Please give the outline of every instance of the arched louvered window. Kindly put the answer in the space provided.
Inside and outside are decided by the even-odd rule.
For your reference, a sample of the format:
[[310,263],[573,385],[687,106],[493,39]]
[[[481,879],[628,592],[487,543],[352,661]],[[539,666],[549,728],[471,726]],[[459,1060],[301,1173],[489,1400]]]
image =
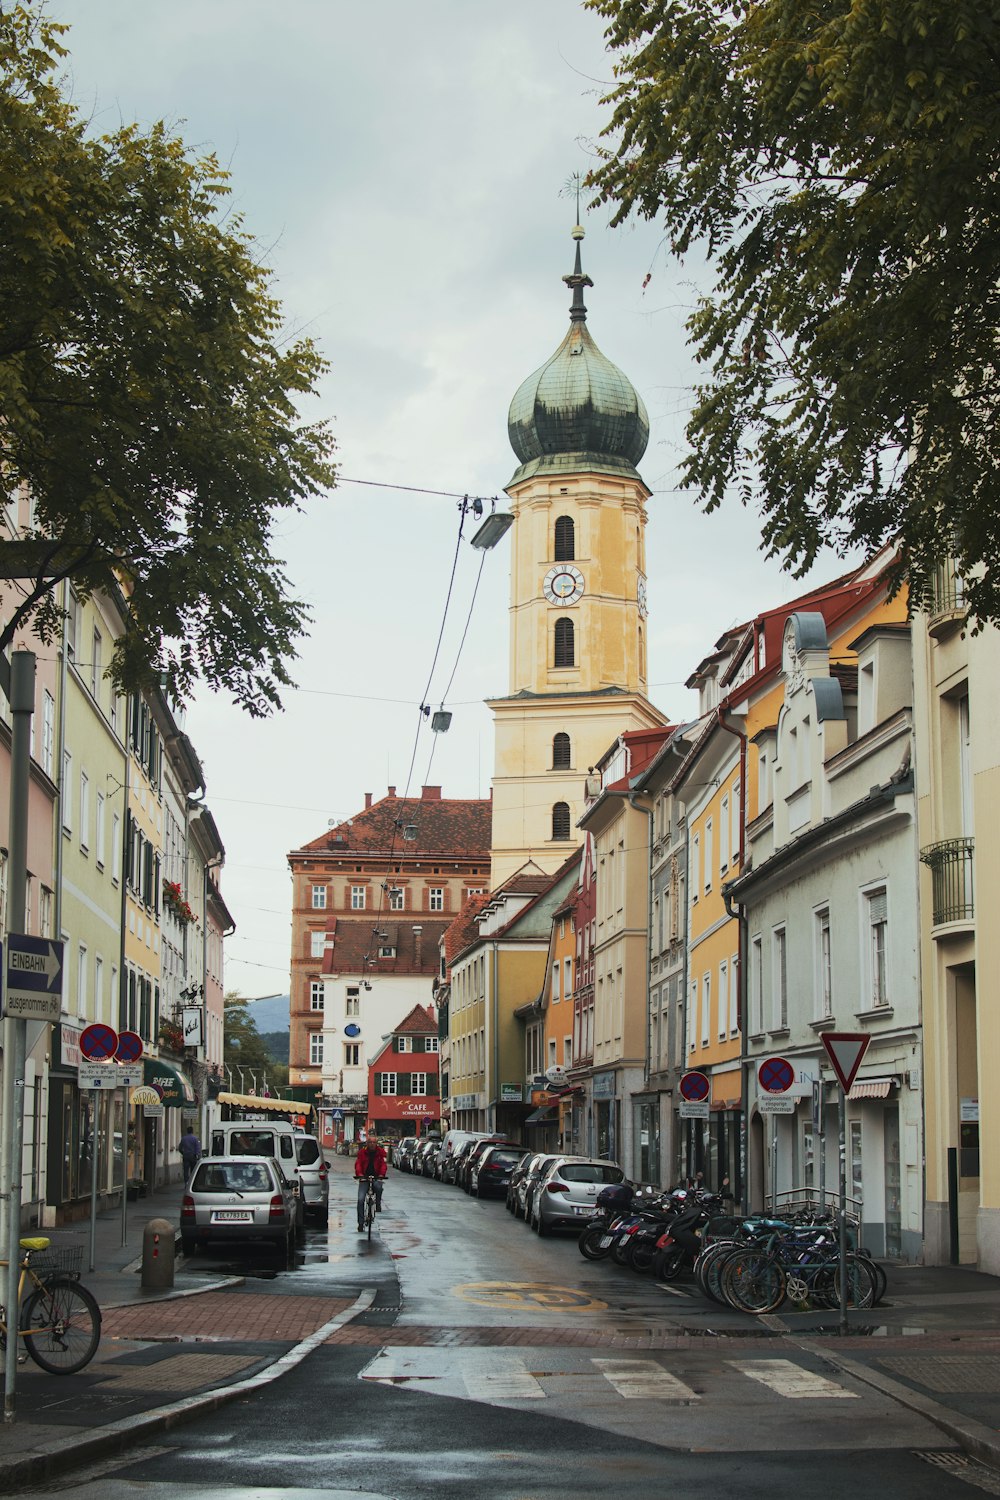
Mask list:
[[575,522],[570,516],[559,516],[555,522],[554,549],[554,561],[575,560]]
[[561,617],[555,621],[554,646],[554,664],[556,668],[575,666],[575,635],[574,622],[569,617]]
[[569,735],[563,732],[559,732],[553,737],[552,754],[552,768],[569,768],[571,764],[571,748]]
[[570,809],[568,804],[564,802],[557,802],[552,809],[552,840],[557,841],[565,841],[570,839]]

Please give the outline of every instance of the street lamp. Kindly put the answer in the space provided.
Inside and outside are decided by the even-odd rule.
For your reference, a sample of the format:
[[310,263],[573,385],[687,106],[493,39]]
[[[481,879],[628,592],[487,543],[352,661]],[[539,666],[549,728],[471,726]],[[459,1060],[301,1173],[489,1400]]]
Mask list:
[[513,523],[515,517],[511,513],[494,511],[481,525],[471,539],[471,545],[482,550],[489,550],[496,546],[506,533]]

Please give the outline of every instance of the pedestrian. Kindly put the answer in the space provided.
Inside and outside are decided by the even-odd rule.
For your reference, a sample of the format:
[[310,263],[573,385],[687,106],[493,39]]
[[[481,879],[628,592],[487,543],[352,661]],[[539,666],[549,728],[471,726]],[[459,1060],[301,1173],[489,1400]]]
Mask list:
[[184,1184],[185,1188],[189,1186],[195,1167],[202,1154],[202,1147],[199,1139],[193,1130],[193,1126],[189,1123],[179,1142],[178,1149],[182,1157],[184,1172]]
[[372,1175],[375,1179],[376,1212],[381,1212],[383,1186],[388,1166],[386,1154],[375,1136],[370,1136],[359,1149],[355,1162],[354,1174],[358,1182],[357,1212],[358,1216],[358,1232],[363,1232],[365,1226],[363,1221],[368,1177]]

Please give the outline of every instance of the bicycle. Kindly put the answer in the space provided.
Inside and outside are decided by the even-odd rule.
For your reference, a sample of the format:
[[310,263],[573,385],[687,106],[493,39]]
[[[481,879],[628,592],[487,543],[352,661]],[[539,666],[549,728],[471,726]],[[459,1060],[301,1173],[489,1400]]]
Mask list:
[[377,1211],[376,1178],[370,1174],[367,1178],[367,1188],[364,1207],[364,1223],[367,1230],[368,1241],[371,1241],[373,1222]]
[[[96,1299],[79,1281],[83,1250],[79,1247],[52,1248],[47,1237],[21,1238],[17,1305],[20,1313],[17,1332],[35,1363],[50,1374],[74,1374],[93,1359],[100,1340],[102,1315]],[[6,1309],[0,1305],[0,1349],[5,1349],[8,1332]],[[0,1268],[6,1268],[10,1262],[0,1259]]]

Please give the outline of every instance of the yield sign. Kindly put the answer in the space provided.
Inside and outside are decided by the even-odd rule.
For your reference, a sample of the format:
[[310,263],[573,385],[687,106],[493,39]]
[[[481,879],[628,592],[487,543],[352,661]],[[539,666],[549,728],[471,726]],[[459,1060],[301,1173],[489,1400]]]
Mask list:
[[832,1066],[845,1094],[849,1091],[871,1040],[870,1034],[846,1033],[823,1033],[822,1040]]

